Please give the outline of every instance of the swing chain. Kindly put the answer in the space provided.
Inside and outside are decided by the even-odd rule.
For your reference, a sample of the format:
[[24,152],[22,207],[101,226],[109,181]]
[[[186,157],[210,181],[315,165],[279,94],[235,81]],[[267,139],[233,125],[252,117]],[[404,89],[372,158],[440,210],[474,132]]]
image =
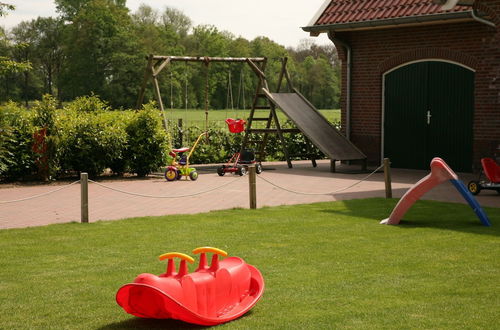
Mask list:
[[206,67],[205,72],[205,78],[206,82],[205,87],[205,130],[207,142],[208,142],[208,115],[209,103],[208,99],[209,89],[209,67],[210,61],[209,57],[204,57],[204,63]]

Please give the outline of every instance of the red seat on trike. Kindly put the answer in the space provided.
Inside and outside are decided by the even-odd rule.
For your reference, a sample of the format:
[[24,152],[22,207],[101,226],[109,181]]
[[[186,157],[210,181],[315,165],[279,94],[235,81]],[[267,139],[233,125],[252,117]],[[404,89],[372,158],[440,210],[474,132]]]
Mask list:
[[481,162],[484,172],[486,176],[491,182],[496,183],[500,183],[500,166],[491,158],[483,158],[482,157]]
[[172,149],[173,152],[177,153],[181,153],[186,152],[190,150],[191,149],[187,147],[183,147],[183,148],[176,149]]

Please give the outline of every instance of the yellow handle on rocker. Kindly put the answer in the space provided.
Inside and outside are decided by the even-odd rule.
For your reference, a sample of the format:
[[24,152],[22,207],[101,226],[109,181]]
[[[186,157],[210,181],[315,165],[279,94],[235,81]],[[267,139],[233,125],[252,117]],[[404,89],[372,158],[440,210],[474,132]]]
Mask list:
[[166,253],[159,256],[159,260],[171,259],[175,258],[179,258],[182,260],[184,260],[190,263],[194,263],[194,259],[188,255],[182,253],[174,252],[168,252],[170,253]]
[[228,253],[220,249],[212,247],[200,247],[195,249],[191,252],[194,254],[207,253],[213,253],[225,257],[229,254]]

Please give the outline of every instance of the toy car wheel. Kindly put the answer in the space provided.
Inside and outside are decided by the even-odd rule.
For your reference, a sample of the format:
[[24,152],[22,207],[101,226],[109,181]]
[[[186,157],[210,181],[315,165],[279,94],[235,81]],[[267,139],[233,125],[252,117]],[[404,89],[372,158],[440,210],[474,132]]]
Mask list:
[[165,172],[165,179],[168,181],[175,181],[177,179],[178,175],[178,171],[174,169],[167,169]]
[[198,179],[198,175],[197,171],[192,171],[189,175],[189,176],[192,181],[196,181]]
[[225,174],[224,167],[220,167],[218,168],[217,169],[217,174],[220,176],[224,176]]
[[263,173],[261,172],[263,171],[261,163],[258,163],[255,165],[256,171],[257,174]]
[[245,166],[240,166],[242,167],[238,167],[237,175],[238,173],[241,176],[245,175],[247,172],[247,170]]
[[182,176],[182,173],[180,171],[176,171],[178,172],[177,175],[177,180],[181,180]]
[[475,195],[479,194],[480,190],[479,182],[475,181],[470,181],[467,186],[468,189],[471,194]]

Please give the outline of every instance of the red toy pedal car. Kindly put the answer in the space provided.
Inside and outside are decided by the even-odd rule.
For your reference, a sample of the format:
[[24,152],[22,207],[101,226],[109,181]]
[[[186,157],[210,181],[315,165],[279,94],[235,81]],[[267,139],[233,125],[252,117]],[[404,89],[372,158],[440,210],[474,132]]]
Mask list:
[[[491,158],[482,158],[481,161],[482,167],[482,171],[477,181],[470,181],[467,186],[469,191],[474,195],[479,194],[481,190],[496,190],[500,195],[500,166]],[[489,181],[481,180],[482,172],[483,172]]]
[[[261,163],[257,163],[255,159],[255,155],[254,151],[249,149],[245,149],[242,153],[238,152],[234,153],[230,160],[225,164],[216,169],[219,176],[223,176],[227,173],[235,173],[241,176],[246,174],[248,170],[248,165],[255,164],[256,169],[256,173],[259,174],[262,172],[262,167]],[[242,119],[237,119],[229,118],[225,120],[231,133],[240,133],[244,131],[245,127],[246,121]]]
[[248,166],[255,163],[256,173],[259,174],[262,172],[262,164],[255,162],[255,155],[252,150],[246,149],[242,153],[236,152],[227,163],[218,168],[217,172],[219,176],[223,176],[227,173],[235,173],[241,176],[246,174],[248,170]]

